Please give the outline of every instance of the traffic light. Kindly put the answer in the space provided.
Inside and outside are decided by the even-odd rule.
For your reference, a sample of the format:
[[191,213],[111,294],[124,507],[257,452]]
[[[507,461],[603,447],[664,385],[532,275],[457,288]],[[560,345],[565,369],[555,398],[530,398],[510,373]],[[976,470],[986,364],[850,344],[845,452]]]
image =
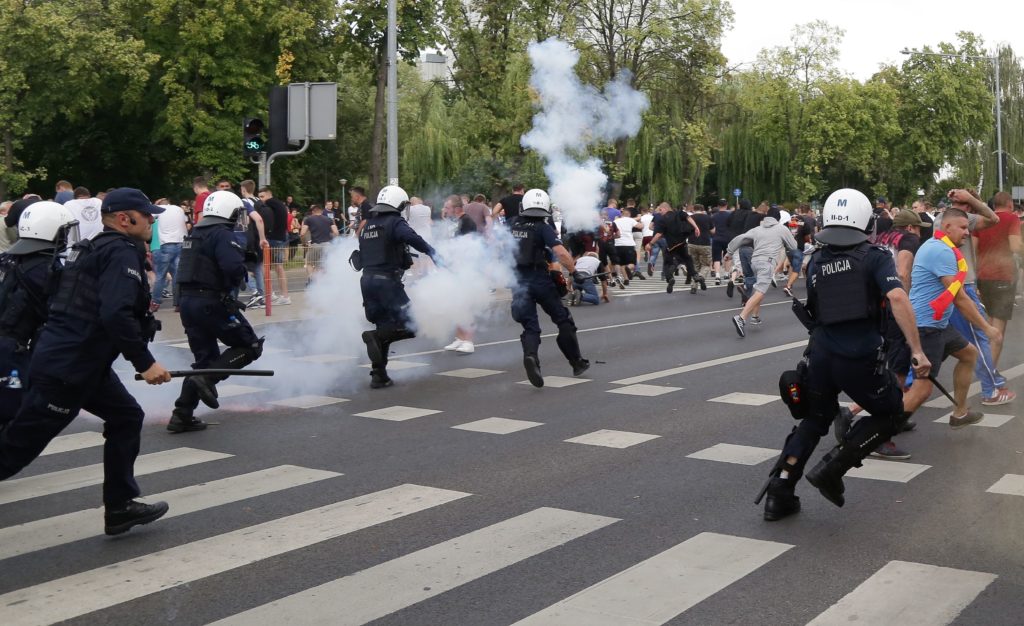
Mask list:
[[263,137],[264,125],[263,120],[258,118],[245,118],[243,125],[243,151],[246,156],[258,156],[264,149],[265,142]]
[[271,88],[269,95],[269,146],[268,153],[273,154],[289,150],[288,139],[288,88],[284,86],[276,86]]

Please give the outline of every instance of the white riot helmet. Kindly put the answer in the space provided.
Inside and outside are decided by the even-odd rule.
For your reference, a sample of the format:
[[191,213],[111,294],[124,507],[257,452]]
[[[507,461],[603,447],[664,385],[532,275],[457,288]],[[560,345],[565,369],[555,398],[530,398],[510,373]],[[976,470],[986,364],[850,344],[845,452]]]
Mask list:
[[546,191],[539,189],[530,189],[523,196],[520,213],[523,217],[551,217],[551,204],[549,195]]
[[234,223],[241,217],[246,215],[241,198],[229,190],[218,190],[208,195],[202,207],[202,217],[195,227],[226,223]]
[[857,245],[867,240],[873,216],[873,207],[867,196],[854,189],[845,188],[833,192],[826,200],[822,215],[822,231],[816,235],[816,239],[825,244],[843,247]]
[[19,240],[6,252],[16,255],[21,255],[49,249],[61,250],[79,241],[78,221],[72,212],[59,203],[48,201],[40,201],[29,205],[20,216],[18,224]]
[[399,213],[403,211],[409,202],[409,197],[406,191],[398,186],[390,185],[381,189],[377,197],[377,203],[371,210],[372,213],[386,213],[390,212]]

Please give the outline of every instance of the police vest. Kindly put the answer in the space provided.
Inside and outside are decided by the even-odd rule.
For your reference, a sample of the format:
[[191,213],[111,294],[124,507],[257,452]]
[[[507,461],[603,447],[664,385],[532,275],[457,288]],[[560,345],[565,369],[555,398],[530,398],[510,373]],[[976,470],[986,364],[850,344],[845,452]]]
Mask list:
[[362,265],[364,269],[383,271],[396,271],[407,269],[406,264],[407,247],[401,242],[395,241],[393,235],[393,220],[401,218],[396,214],[385,214],[385,216],[372,219],[365,225],[359,236],[359,247]]
[[873,283],[873,277],[868,273],[866,260],[872,248],[869,244],[864,243],[849,249],[834,249],[828,246],[815,253],[812,281],[812,296],[807,303],[816,322],[825,326],[866,319],[879,320],[881,294]]
[[548,258],[545,245],[540,232],[545,223],[543,219],[530,219],[519,217],[513,223],[509,232],[517,244],[514,254],[516,265],[520,268],[547,269]]
[[28,274],[41,265],[54,262],[52,254],[37,253],[24,258],[8,255],[0,256],[0,336],[10,337],[22,346],[26,346],[33,340],[47,318],[47,305],[49,274],[42,284],[35,285],[27,278]]
[[226,293],[223,273],[216,262],[214,248],[216,242],[212,236],[214,228],[221,228],[221,226],[210,226],[203,228],[197,228],[183,240],[177,275],[177,280],[182,289],[183,293],[202,291],[216,292],[213,295]]
[[[118,245],[129,245],[138,252],[137,246],[126,236],[115,232],[103,231],[91,239],[76,243],[70,251],[59,281],[59,286],[50,305],[50,312],[64,314],[74,318],[91,322],[99,318],[99,275],[100,271],[98,260],[100,251],[109,246]],[[140,289],[140,296],[135,308],[138,314],[148,310],[150,295],[148,289]],[[143,271],[137,278],[146,286],[146,278]],[[128,272],[137,272],[135,268],[128,268]]]

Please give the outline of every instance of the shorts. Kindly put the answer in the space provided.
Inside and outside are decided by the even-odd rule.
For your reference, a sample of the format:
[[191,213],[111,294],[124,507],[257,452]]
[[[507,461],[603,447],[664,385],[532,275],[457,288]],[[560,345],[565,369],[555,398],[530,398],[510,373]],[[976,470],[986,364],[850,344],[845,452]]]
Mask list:
[[284,264],[285,252],[288,244],[284,241],[274,240],[268,240],[271,248],[271,264]]
[[618,260],[618,265],[635,265],[637,261],[636,249],[632,246],[615,246],[615,255]]
[[727,253],[728,241],[720,241],[712,238],[711,250],[712,262],[721,262],[725,254]]
[[942,362],[947,357],[969,345],[968,341],[951,325],[944,328],[937,328],[927,327],[918,329],[923,352],[931,364],[930,375],[937,376]]
[[977,287],[979,296],[989,316],[998,319],[1008,321],[1012,318],[1015,296],[1013,286],[1010,281],[977,279]]
[[753,288],[757,291],[763,294],[767,293],[769,287],[774,274],[775,263],[773,261],[760,258],[756,260],[752,260],[751,264],[755,275],[755,281]]
[[306,252],[304,265],[318,270],[321,266],[328,247],[330,243],[315,243],[310,245]]
[[794,273],[800,273],[803,262],[804,255],[802,250],[798,249],[793,250],[789,250],[786,252],[790,265],[790,271]]

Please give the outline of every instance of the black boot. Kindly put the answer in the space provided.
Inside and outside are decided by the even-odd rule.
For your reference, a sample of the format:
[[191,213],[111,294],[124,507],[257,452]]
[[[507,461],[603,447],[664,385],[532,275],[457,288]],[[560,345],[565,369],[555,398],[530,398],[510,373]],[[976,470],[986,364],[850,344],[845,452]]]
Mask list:
[[207,406],[212,409],[219,409],[218,393],[216,389],[215,382],[208,377],[204,376],[191,376],[190,379],[200,400]]
[[768,484],[764,513],[764,519],[768,521],[777,521],[800,511],[800,498],[795,495],[795,486],[797,481],[791,475],[789,478],[773,477]]
[[702,277],[698,277],[698,279],[701,291],[706,291],[707,289],[707,285],[705,279]]
[[578,376],[582,374],[588,370],[590,366],[589,360],[582,358],[571,362],[572,367],[574,376]]
[[528,354],[524,356],[523,363],[530,383],[535,387],[540,388],[544,386],[544,380],[541,371],[538,358],[536,354]]
[[845,504],[843,476],[852,466],[842,462],[841,448],[837,446],[827,453],[815,467],[807,473],[806,477],[809,482],[818,489],[823,496],[837,506],[841,507]]
[[171,418],[167,426],[167,430],[173,433],[179,433],[203,430],[207,428],[207,424],[201,420],[193,416],[191,411],[177,408],[172,411]]
[[160,518],[167,512],[169,507],[166,502],[159,502],[149,505],[131,500],[121,506],[113,507],[107,507],[105,513],[105,535],[117,535],[126,532],[136,525],[147,524]]
[[387,374],[386,370],[382,368],[379,369],[375,368],[370,371],[371,379],[370,387],[373,389],[385,388],[394,385],[393,381]]

